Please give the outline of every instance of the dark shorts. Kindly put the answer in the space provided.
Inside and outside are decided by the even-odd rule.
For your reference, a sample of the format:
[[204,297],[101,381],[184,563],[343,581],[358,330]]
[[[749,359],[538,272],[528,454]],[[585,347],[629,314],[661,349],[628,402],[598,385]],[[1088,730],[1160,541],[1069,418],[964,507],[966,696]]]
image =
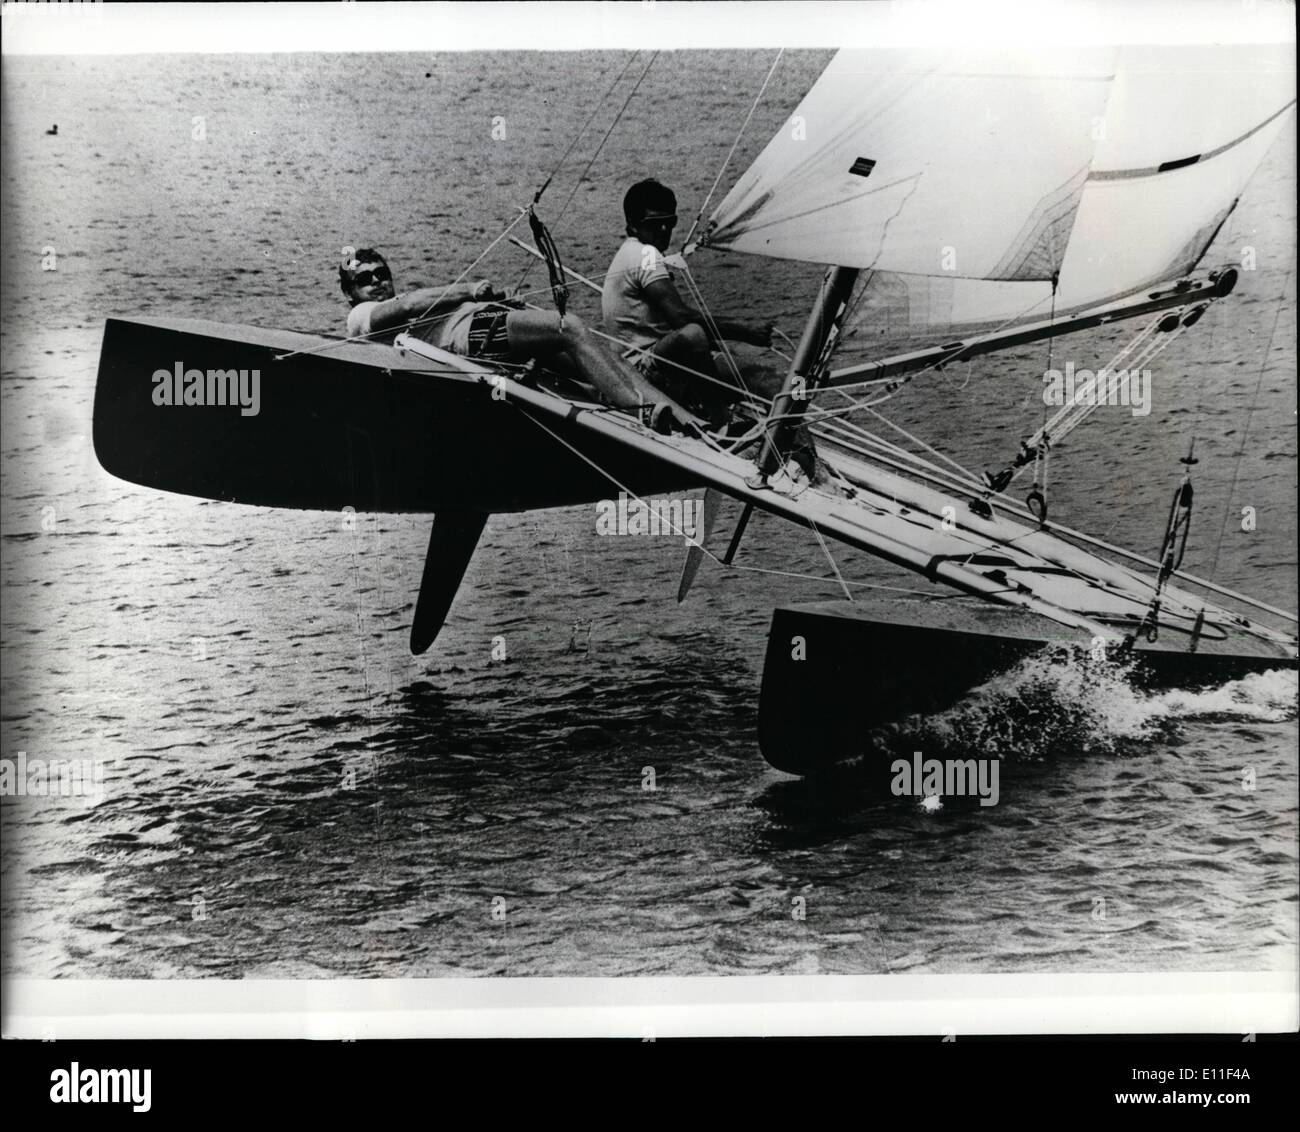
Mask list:
[[507,319],[512,310],[524,309],[524,304],[512,301],[501,301],[472,314],[468,335],[468,356],[472,358],[491,360],[505,359],[509,354]]

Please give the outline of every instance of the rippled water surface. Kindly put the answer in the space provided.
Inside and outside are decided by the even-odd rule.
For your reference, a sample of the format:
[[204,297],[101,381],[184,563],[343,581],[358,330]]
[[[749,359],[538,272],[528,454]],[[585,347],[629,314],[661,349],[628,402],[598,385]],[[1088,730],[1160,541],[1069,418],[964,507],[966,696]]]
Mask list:
[[[448,280],[469,264],[542,181],[627,59],[624,55],[6,59],[4,76],[3,519],[3,756],[106,761],[102,798],[4,800],[4,972],[42,976],[368,976],[1289,969],[1296,963],[1296,676],[1273,672],[1202,692],[1141,692],[1113,668],[1031,662],[893,738],[897,746],[1002,758],[1000,803],[926,810],[843,783],[816,785],[769,770],[756,747],[757,689],[772,606],[839,594],[818,547],[773,521],[756,518],[738,563],[771,572],[705,570],[686,604],[673,601],[683,548],[673,539],[598,537],[591,507],[493,517],[437,648],[413,659],[405,645],[428,518],[269,511],[165,495],[116,481],[98,468],[90,441],[90,410],[102,323],[107,314],[171,314],[338,333],[345,312],[333,268],[344,243],[388,250],[402,284]],[[1151,416],[1100,413],[1054,457],[1054,511],[1068,522],[1151,554],[1191,435],[1197,438],[1197,512],[1186,565],[1276,604],[1295,608],[1295,148],[1284,130],[1207,262],[1257,255],[1258,269],[1159,361]],[[628,182],[654,174],[677,186],[684,218],[699,208],[771,59],[767,54],[661,55],[583,182],[576,179],[622,99],[611,99],[544,199],[569,264],[599,275],[621,236],[620,197]],[[896,418],[959,459],[991,465],[1037,424],[1044,351],[1032,349],[917,383],[890,406]],[[696,274],[719,310],[753,313],[797,334],[818,274],[812,267],[702,254]],[[734,177],[789,112],[827,56],[788,56],[733,161]],[[899,582],[887,569],[841,550],[836,560],[852,581]],[[514,284],[527,261],[503,245],[478,270]],[[1123,340],[1114,329],[1070,348],[1082,367]],[[1257,509],[1256,531],[1240,530],[1241,507]]]

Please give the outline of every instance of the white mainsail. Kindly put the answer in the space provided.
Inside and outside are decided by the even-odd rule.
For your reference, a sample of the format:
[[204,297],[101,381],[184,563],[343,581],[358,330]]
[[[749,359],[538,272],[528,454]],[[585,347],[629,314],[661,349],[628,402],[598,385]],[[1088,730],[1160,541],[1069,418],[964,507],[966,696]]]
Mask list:
[[859,317],[898,332],[1046,317],[1052,305],[1052,275],[1057,274],[1056,312],[1081,309],[1182,277],[1200,260],[1287,119],[1295,96],[1294,47],[1216,46],[1133,46],[1065,52],[1040,48],[980,55],[846,51],[838,54],[783,128],[717,208],[704,243],[709,246],[865,269],[866,287]]

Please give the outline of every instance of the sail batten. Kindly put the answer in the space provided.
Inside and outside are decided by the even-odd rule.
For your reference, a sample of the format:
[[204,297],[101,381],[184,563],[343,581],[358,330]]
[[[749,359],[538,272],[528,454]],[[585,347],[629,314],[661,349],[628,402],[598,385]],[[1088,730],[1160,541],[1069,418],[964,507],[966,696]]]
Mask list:
[[1130,169],[1094,170],[1088,179],[1095,181],[1123,180],[1149,177],[1171,172],[1197,164],[1203,164],[1223,155],[1242,144],[1286,113],[1296,104],[1293,98],[1274,113],[1239,136],[1208,152],[1195,154],[1179,159],[1165,161],[1154,167]]

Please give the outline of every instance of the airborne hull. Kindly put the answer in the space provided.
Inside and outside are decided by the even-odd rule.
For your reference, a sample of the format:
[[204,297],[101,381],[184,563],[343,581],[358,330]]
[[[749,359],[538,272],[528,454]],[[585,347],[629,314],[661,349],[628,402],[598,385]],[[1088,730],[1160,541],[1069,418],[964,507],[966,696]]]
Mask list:
[[[94,408],[94,445],[100,463],[110,474],[139,485],[223,501],[288,508],[424,514],[446,509],[503,512],[571,505],[609,497],[611,481],[503,401],[494,398],[473,364],[432,373],[430,363],[385,345],[349,342],[313,335],[186,319],[109,319],[106,323]],[[245,414],[239,405],[162,405],[154,403],[155,372],[181,369],[259,372],[257,414]],[[691,484],[691,477],[643,454],[584,432],[562,419],[549,422],[555,433],[582,444],[583,452],[641,493],[671,490]]]
[[[1090,638],[1022,610],[948,600],[916,601],[892,597],[887,601],[813,603],[777,608],[772,619],[764,667],[759,712],[759,741],[764,758],[774,767],[796,775],[815,775],[872,753],[870,732],[913,716],[931,716],[954,706],[967,692],[1033,654],[1055,648],[1089,649]],[[1185,637],[1165,633],[1153,644],[1140,638],[1135,645],[1132,679],[1146,686],[1212,686],[1254,672],[1296,667],[1296,660],[1270,645],[1237,634],[1230,648],[1219,642],[1203,642],[1203,651],[1188,651]]]

